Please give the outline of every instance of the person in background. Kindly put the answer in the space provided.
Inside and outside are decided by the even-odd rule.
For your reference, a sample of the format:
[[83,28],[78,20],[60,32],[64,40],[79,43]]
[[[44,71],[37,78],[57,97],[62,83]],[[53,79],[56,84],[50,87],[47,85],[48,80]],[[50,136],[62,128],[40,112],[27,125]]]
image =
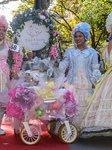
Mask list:
[[[112,98],[112,38],[106,46],[101,50],[103,53],[104,58],[106,67],[107,69],[106,73],[103,75],[101,79],[98,83],[95,89],[94,94],[90,97],[88,98],[88,102],[89,102],[83,117],[81,121],[81,126],[80,124],[81,129],[81,133],[80,136],[83,137],[100,136],[108,136],[112,135]],[[111,31],[110,36],[112,35],[112,32]]]
[[24,71],[28,70],[32,70],[32,62],[33,64],[32,59],[33,55],[32,51],[29,51],[27,54],[27,56],[25,60],[23,62],[22,66],[22,70],[26,70]]
[[6,19],[5,16],[1,15],[0,16],[0,135],[2,135],[6,134],[4,130],[2,128],[1,130],[1,125],[2,121],[5,111],[6,106],[9,100],[8,93],[10,81],[10,69],[8,64],[7,61],[9,48],[8,47],[8,43],[5,39],[6,32],[8,27],[8,24]]
[[88,47],[87,43],[85,43],[89,40],[90,36],[90,26],[88,23],[82,22],[76,25],[71,33],[73,38],[74,46],[71,48],[67,49],[64,55],[63,62],[62,60],[59,64],[59,68],[60,72],[64,72],[65,73],[67,67],[69,66],[66,82],[75,86],[78,97],[78,100],[79,116],[75,116],[75,118],[74,123],[78,124],[78,128],[80,126],[79,122],[83,114],[87,104],[87,99],[92,93],[92,89],[96,86],[97,82],[101,77],[101,74],[99,69],[98,58],[96,50],[92,48]]
[[100,70],[101,74],[105,74],[106,71],[105,66],[104,60],[102,56],[102,52],[100,51],[99,50],[100,60],[99,62],[100,66]]
[[32,51],[29,51],[27,54],[27,60],[30,61],[31,61],[33,56]]

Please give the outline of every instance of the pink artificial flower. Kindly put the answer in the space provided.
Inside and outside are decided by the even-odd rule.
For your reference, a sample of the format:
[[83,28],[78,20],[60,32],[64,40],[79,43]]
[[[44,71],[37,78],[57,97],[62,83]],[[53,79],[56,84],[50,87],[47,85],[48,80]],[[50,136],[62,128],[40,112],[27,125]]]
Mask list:
[[57,57],[58,57],[59,54],[57,53],[57,49],[55,45],[52,45],[51,48],[50,55],[49,56],[53,55],[55,59]]
[[41,13],[38,13],[39,18],[41,15]]
[[56,32],[54,32],[53,34],[54,38],[56,36]]
[[57,35],[56,40],[58,40],[58,36]]
[[70,92],[68,89],[67,91],[64,95],[63,97],[66,99],[68,100],[66,101],[72,101],[76,106],[78,103],[78,102],[74,97],[73,92]]
[[47,18],[43,15],[40,15],[40,17],[43,21],[44,20]]
[[22,55],[20,55],[20,52],[13,52],[13,56],[14,62],[15,63],[12,67],[12,69],[18,72],[20,71],[20,68],[22,64]]
[[78,115],[79,114],[79,110],[77,106],[78,102],[79,101],[75,100],[73,93],[74,92],[70,92],[69,90],[64,94],[63,98],[66,99],[65,105],[66,113],[67,115],[71,117],[75,114]]
[[19,108],[15,103],[10,103],[10,101],[7,105],[6,109],[6,113],[8,116],[15,117],[21,120],[23,119],[23,112],[20,106]]
[[79,110],[77,106],[73,103],[71,102],[73,101],[67,101],[65,104],[66,115],[69,115],[67,116],[73,117],[75,115],[73,114],[78,115],[79,114]]
[[18,16],[19,14],[20,13],[16,13],[15,16]]
[[49,12],[48,14],[47,10],[44,10],[44,12],[45,12],[47,16],[49,16]]
[[14,69],[18,68],[18,65],[14,64],[12,67],[12,70],[16,70]]
[[21,109],[25,111],[27,109],[31,109],[33,105],[34,107],[35,103],[34,101],[37,100],[38,96],[34,89],[32,88],[25,88],[25,90],[23,86],[19,86],[21,87],[17,87],[13,89],[13,90],[8,93],[10,97],[10,102],[12,103],[16,103],[17,105],[17,106],[21,107]]
[[60,109],[61,105],[62,107],[62,102],[58,100],[54,102],[53,101],[52,106],[53,110],[56,109]]
[[20,68],[16,68],[15,72],[16,71],[18,74],[20,72]]
[[17,67],[13,65],[12,68],[12,70],[15,70],[15,72]]
[[45,19],[45,22],[49,21],[47,20],[49,19]]
[[71,32],[72,36],[75,32],[76,28],[76,25]]
[[56,35],[60,35],[60,33],[58,32],[56,32]]
[[16,61],[16,65],[19,66],[21,66],[21,61]]
[[13,52],[13,58],[14,60],[18,60],[20,57],[19,52]]
[[11,91],[8,92],[8,95],[12,98],[18,97],[17,96],[16,94],[17,92],[18,91],[24,92],[24,87],[22,86],[18,87],[16,87]]

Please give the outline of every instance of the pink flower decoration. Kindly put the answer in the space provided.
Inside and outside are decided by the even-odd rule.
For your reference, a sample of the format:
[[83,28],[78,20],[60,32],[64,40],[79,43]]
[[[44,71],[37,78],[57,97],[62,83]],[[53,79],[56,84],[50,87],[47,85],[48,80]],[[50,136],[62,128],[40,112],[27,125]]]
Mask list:
[[49,16],[49,12],[48,14],[47,10],[44,10],[44,12],[45,12],[47,16]]
[[21,87],[17,87],[13,89],[13,90],[8,93],[10,97],[10,102],[12,103],[16,103],[19,108],[20,106],[22,110],[31,109],[34,104],[35,106],[35,102],[33,101],[37,100],[38,96],[34,89],[32,88],[25,88],[25,90],[23,86],[19,86]]
[[77,106],[78,102],[79,101],[75,100],[73,93],[68,90],[64,95],[63,98],[66,99],[65,105],[66,113],[68,116],[73,117],[75,113],[77,116],[79,114],[79,110]]
[[23,119],[23,112],[20,106],[19,108],[15,103],[10,103],[10,101],[7,105],[6,109],[6,113],[8,116],[15,117],[21,120]]
[[17,66],[21,66],[21,61],[17,61],[16,64]]
[[76,29],[76,25],[71,32],[71,34],[74,34]]
[[58,36],[57,35],[56,40],[58,40]]
[[15,16],[18,16],[19,14],[20,13],[16,13]]
[[22,86],[18,87],[17,87],[13,89],[13,90],[8,92],[8,95],[13,98],[17,97],[16,93],[18,92],[16,91],[21,91],[23,94],[24,90],[24,87]]
[[13,64],[12,69],[16,71],[17,72],[21,71],[20,70],[20,68],[22,64],[22,55],[20,55],[20,52],[13,52],[14,66]]
[[60,36],[60,33],[59,32],[55,32],[57,33],[55,34]]
[[44,20],[47,18],[43,15],[40,15],[40,17],[43,21]]
[[78,103],[78,102],[74,97],[73,92],[71,92],[68,90],[64,95],[63,97],[66,99],[68,100],[66,101],[70,101],[74,104],[77,105]]
[[60,33],[55,31],[53,34],[53,36],[57,38],[57,40],[60,35]]
[[49,19],[45,19],[45,22],[49,21],[47,20]]
[[53,34],[54,38],[56,36],[56,32],[54,32]]
[[57,57],[58,57],[59,54],[57,53],[57,49],[55,45],[52,45],[51,48],[50,55],[49,56],[53,55],[55,59]]
[[62,106],[62,102],[58,100],[52,103],[53,110],[54,109],[58,109]]
[[41,13],[38,13],[39,18],[41,15]]

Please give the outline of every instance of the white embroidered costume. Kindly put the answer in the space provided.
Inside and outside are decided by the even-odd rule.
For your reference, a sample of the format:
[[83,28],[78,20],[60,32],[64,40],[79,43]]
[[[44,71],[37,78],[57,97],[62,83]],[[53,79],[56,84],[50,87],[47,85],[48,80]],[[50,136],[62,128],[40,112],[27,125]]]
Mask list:
[[78,97],[78,104],[80,115],[76,117],[75,115],[75,123],[79,123],[79,119],[80,120],[85,109],[87,104],[87,99],[92,93],[92,84],[96,85],[98,79],[99,80],[101,76],[100,70],[99,72],[99,67],[97,54],[95,50],[91,48],[88,47],[88,48],[82,51],[78,49],[75,49],[75,47],[72,47],[67,50],[64,55],[64,60],[59,64],[59,68],[61,72],[65,72],[66,69],[69,65],[69,70],[67,76],[67,81],[69,84],[73,84],[75,86]]
[[112,129],[112,49],[109,57],[107,50],[107,48],[104,52],[104,57],[105,57],[107,61],[108,69],[106,73],[102,77],[95,89],[95,91],[92,97],[89,98],[90,100],[89,104],[87,108],[87,112],[85,112],[85,115],[82,120],[80,125],[81,129],[84,129],[81,132],[81,136],[84,137],[89,137],[95,135],[95,136],[104,135],[111,135],[112,133],[112,131],[111,130],[109,131],[108,129]]
[[7,63],[8,53],[8,49],[6,45],[7,44],[4,44],[4,48],[1,50],[0,51],[0,105],[6,106],[6,104],[7,104],[9,100],[8,91],[7,85],[9,82],[9,73],[10,75],[9,67]]

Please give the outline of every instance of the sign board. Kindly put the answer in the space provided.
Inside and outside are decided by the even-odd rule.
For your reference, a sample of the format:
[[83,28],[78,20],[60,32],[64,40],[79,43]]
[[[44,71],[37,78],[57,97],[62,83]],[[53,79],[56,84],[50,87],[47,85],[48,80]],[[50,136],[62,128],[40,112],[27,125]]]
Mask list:
[[40,25],[33,23],[33,21],[31,20],[26,22],[23,30],[22,31],[21,33],[20,31],[20,41],[25,48],[36,51],[37,50],[39,50],[45,47],[46,45],[46,43],[48,43],[50,35],[49,32],[49,28],[46,28],[45,25]]
[[19,46],[16,44],[12,43],[10,49],[12,51],[18,52],[19,50]]

